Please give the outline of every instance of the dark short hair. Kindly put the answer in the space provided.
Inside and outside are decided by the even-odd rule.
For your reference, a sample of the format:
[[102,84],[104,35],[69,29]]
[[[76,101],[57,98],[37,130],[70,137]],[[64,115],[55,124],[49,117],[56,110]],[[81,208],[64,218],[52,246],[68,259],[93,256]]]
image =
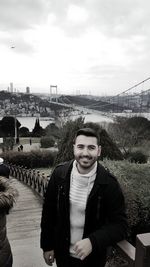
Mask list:
[[79,135],[83,135],[89,137],[95,137],[97,140],[98,146],[100,143],[100,136],[99,135],[94,129],[90,128],[82,128],[78,130],[75,135],[74,142],[75,144],[76,139]]

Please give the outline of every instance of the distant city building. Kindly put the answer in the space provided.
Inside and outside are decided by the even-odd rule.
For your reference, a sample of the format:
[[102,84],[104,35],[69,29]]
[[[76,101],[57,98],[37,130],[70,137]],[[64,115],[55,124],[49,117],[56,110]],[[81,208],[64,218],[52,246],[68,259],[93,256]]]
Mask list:
[[13,84],[14,83],[10,82],[10,92],[13,93]]
[[26,93],[29,94],[30,94],[30,87],[26,87]]
[[80,90],[78,88],[76,91],[76,95],[80,95]]

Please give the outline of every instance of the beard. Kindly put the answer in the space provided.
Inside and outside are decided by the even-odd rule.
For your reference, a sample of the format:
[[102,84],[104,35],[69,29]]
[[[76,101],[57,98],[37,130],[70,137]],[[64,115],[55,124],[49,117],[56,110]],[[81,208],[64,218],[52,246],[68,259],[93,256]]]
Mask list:
[[90,156],[78,156],[80,157],[75,157],[76,160],[79,166],[83,169],[90,169],[94,164],[97,160],[97,158],[94,158]]

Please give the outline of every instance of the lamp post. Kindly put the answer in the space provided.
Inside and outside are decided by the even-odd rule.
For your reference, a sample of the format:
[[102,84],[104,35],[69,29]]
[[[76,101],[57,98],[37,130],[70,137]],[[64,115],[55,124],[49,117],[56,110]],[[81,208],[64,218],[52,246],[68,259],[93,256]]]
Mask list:
[[15,144],[17,144],[17,126],[16,117],[16,113],[14,119],[15,135]]
[[17,128],[17,118],[16,113],[15,111],[14,120],[14,134],[15,144],[18,144],[19,142],[19,140]]

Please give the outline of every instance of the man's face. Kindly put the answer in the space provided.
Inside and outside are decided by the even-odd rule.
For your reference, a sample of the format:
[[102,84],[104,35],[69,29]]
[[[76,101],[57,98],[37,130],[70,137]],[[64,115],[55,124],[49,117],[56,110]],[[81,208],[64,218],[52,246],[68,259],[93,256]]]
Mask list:
[[77,162],[79,172],[83,173],[87,173],[92,169],[93,165],[97,160],[100,155],[101,151],[101,147],[97,144],[97,138],[95,137],[90,137],[82,135],[77,136],[77,137],[75,141],[74,148],[74,156]]

